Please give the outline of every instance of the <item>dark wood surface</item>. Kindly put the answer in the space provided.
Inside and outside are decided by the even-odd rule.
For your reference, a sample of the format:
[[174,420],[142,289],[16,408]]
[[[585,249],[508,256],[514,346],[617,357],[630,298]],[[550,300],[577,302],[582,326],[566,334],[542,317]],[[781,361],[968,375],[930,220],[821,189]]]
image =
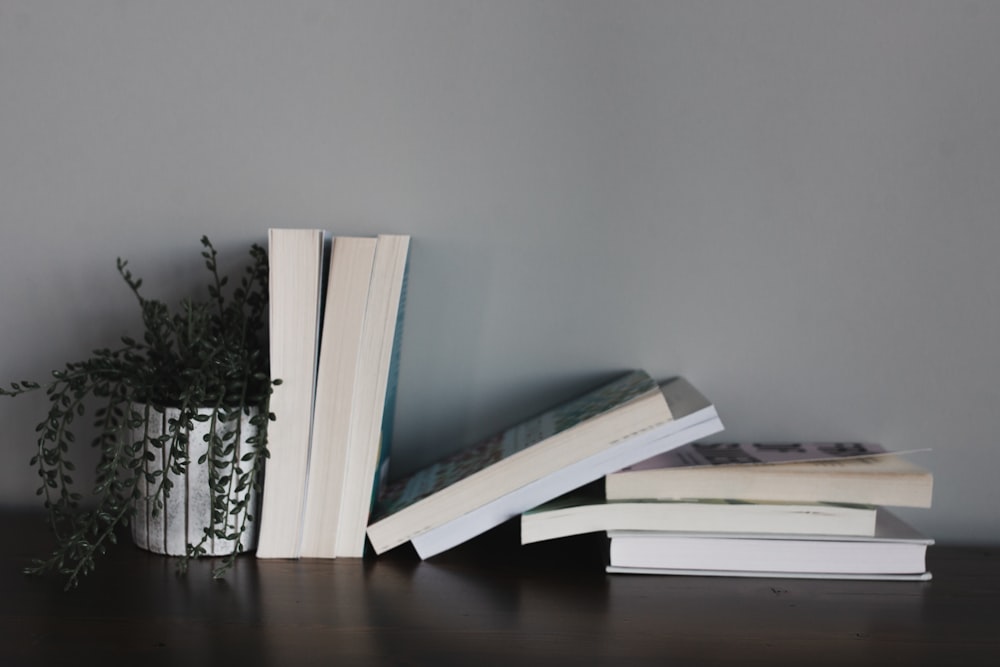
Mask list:
[[577,538],[520,548],[515,526],[508,525],[425,563],[404,547],[374,560],[261,561],[245,556],[225,581],[212,581],[208,563],[199,563],[185,576],[176,575],[174,560],[142,552],[126,542],[118,546],[76,590],[64,592],[61,580],[23,576],[24,564],[51,546],[38,516],[0,512],[3,540],[0,566],[0,666],[29,665],[439,665],[806,665],[1000,665],[1000,551],[986,548],[932,547],[929,560],[935,579],[927,583],[857,582],[604,575],[599,539]]

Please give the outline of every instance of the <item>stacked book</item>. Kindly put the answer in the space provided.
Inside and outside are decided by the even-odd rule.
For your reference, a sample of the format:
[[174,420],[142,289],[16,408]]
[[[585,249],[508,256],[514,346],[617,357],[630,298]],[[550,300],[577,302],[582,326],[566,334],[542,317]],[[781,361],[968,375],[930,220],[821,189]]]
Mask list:
[[603,493],[569,494],[521,515],[522,542],[526,543],[603,530],[609,536],[608,572],[621,573],[913,580],[927,580],[926,549],[932,542],[886,508],[891,507],[930,507],[932,494],[932,474],[901,455],[867,443],[698,443],[686,445],[605,477]]

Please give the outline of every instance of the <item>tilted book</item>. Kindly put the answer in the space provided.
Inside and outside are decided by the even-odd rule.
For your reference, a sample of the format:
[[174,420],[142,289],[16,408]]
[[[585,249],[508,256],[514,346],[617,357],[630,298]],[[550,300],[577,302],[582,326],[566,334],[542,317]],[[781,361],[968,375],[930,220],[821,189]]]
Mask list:
[[410,541],[420,557],[426,558],[453,547],[533,507],[596,480],[607,473],[638,462],[663,451],[718,432],[723,426],[713,405],[684,378],[676,378],[660,387],[645,371],[635,371],[390,484],[379,498],[367,535],[377,554]]
[[337,236],[332,240],[327,280],[316,393],[306,499],[303,519],[301,556],[306,557],[334,557],[345,483],[344,479],[348,453],[348,441],[365,319],[377,241],[373,238]]
[[337,535],[334,555],[338,557],[360,557],[364,554],[367,524],[390,456],[398,379],[401,344],[408,280],[410,236],[384,234],[378,236],[373,265],[371,282],[362,334],[347,443],[347,454],[343,476],[343,495],[336,527]]

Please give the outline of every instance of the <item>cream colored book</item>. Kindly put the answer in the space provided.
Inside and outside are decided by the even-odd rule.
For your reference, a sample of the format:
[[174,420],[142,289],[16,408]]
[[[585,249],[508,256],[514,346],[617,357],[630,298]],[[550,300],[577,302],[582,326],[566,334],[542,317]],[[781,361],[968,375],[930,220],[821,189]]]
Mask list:
[[931,507],[934,477],[928,470],[897,454],[876,456],[774,464],[736,463],[725,465],[663,465],[654,460],[608,475],[605,480],[606,498],[616,500],[639,499],[728,498],[751,501],[788,501],[833,502],[906,507]]
[[336,523],[335,557],[362,557],[365,551],[366,531],[377,491],[388,464],[391,447],[396,391],[398,380],[400,352],[408,279],[410,237],[405,235],[383,234],[378,236],[362,333],[348,436],[344,478],[344,488],[339,517]]
[[697,533],[737,533],[873,536],[876,524],[876,508],[872,506],[823,503],[782,502],[768,503],[723,500],[657,501],[610,501],[581,494],[570,494],[521,514],[521,544],[537,542],[593,532],[618,531],[685,531]]
[[265,468],[257,554],[258,558],[297,558],[300,552],[301,526],[309,454],[318,351],[325,234],[321,229],[270,229],[269,234],[269,304],[270,368],[272,377],[282,381],[274,390],[269,408],[278,418],[268,427],[268,448],[270,456]]
[[346,483],[345,478],[351,422],[365,319],[377,242],[375,238],[339,237],[333,239],[331,246],[317,377],[317,384],[307,489],[303,522],[301,556],[332,559],[336,552],[337,530]]

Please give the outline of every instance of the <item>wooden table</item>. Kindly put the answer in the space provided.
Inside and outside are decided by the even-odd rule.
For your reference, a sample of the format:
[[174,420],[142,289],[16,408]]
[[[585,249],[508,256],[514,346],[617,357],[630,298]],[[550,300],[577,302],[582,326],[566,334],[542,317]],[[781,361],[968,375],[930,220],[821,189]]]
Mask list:
[[585,537],[520,547],[515,526],[508,525],[424,563],[405,547],[376,559],[346,560],[261,561],[245,556],[225,581],[211,581],[207,563],[197,563],[185,577],[176,575],[174,561],[122,544],[74,591],[63,592],[60,580],[25,576],[20,572],[29,557],[45,553],[50,546],[39,516],[0,512],[4,540],[0,555],[0,665],[213,665],[501,665],[519,667],[526,665],[1000,665],[1000,549],[932,547],[929,560],[935,580],[925,583],[857,582],[604,575],[600,539]]

